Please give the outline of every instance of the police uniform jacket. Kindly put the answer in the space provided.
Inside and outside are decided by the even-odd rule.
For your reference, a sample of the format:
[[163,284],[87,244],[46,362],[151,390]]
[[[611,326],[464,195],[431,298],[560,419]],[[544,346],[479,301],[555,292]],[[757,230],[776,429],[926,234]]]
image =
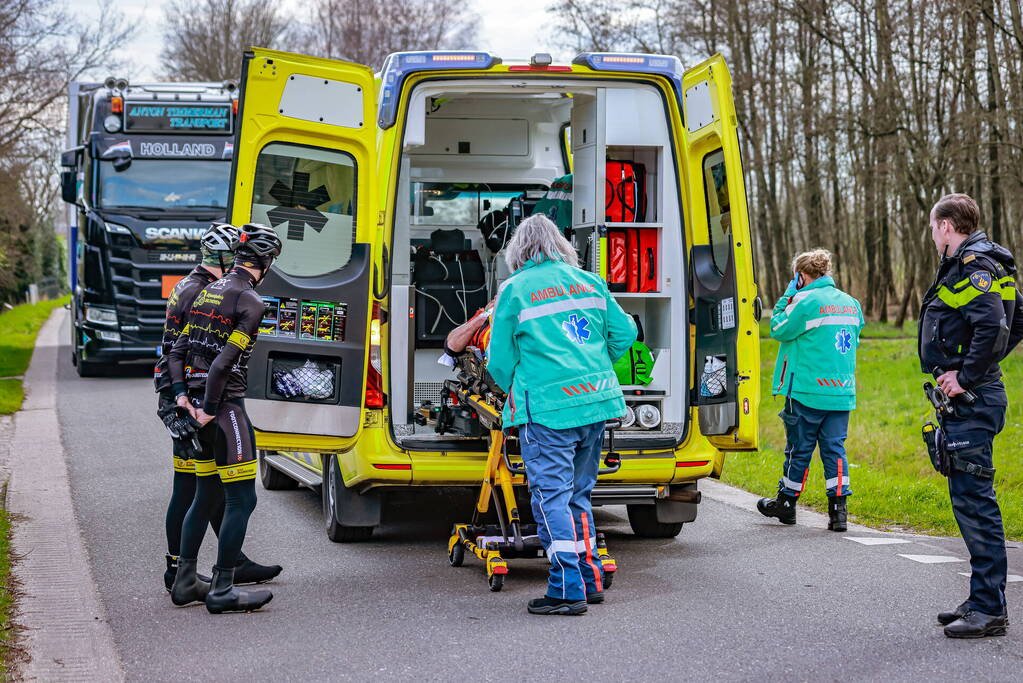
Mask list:
[[998,380],[1002,374],[998,364],[1023,338],[1023,301],[1017,291],[1015,280],[1016,268],[1012,254],[1003,247],[988,240],[985,234],[978,231],[969,236],[951,256],[943,256],[935,281],[925,294],[919,319],[918,346],[922,372],[958,370],[958,381],[964,389],[973,389]]

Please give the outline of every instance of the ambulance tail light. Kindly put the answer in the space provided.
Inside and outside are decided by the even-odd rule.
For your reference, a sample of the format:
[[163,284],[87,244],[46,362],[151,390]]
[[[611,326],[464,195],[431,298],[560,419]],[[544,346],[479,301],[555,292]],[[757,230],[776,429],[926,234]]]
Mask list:
[[365,405],[367,409],[379,409],[385,405],[385,399],[383,391],[382,372],[382,365],[380,352],[381,330],[381,323],[380,304],[374,301],[370,326],[370,361],[367,367],[367,371],[365,395]]
[[466,51],[443,51],[441,52],[399,52],[388,55],[381,71],[381,84],[378,105],[378,124],[383,130],[392,127],[396,122],[399,98],[403,84],[407,76],[415,72],[437,70],[475,70],[486,69],[501,63],[501,59],[486,52]]
[[684,72],[681,62],[677,57],[669,55],[590,52],[585,52],[578,55],[572,60],[573,64],[587,66],[596,71],[622,71],[655,74],[667,77],[672,83],[680,102],[682,101],[681,79]]

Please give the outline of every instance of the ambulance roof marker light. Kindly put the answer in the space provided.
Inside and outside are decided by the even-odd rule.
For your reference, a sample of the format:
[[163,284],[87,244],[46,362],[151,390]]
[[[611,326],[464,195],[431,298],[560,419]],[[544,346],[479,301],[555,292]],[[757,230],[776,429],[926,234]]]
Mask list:
[[683,68],[679,58],[671,55],[620,53],[586,52],[579,54],[572,60],[572,64],[588,66],[595,71],[622,71],[657,74],[667,77],[672,83],[680,104],[682,100],[682,82]]
[[381,85],[378,106],[378,124],[383,130],[391,127],[396,123],[398,103],[403,83],[407,76],[415,72],[435,70],[483,70],[501,63],[501,59],[486,52],[472,51],[425,51],[421,52],[396,52],[387,56],[381,70]]

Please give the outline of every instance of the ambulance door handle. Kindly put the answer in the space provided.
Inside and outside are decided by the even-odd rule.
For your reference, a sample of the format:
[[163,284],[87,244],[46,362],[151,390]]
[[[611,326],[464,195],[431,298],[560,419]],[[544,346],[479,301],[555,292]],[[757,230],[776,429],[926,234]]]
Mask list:
[[391,275],[388,260],[388,250],[385,244],[382,248],[381,261],[381,267],[383,270],[383,286],[380,287],[381,276],[378,268],[374,265],[374,289],[373,294],[376,299],[384,299],[390,288]]

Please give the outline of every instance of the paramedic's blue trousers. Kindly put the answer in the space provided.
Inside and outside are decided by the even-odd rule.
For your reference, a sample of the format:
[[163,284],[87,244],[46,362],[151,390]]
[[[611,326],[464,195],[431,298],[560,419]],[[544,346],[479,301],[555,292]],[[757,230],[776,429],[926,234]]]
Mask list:
[[845,442],[848,431],[849,411],[820,410],[809,407],[791,398],[786,398],[785,407],[780,415],[784,423],[786,434],[785,464],[782,478],[779,482],[779,493],[797,498],[803,491],[814,450],[819,445],[826,481],[827,496],[847,496],[851,494],[848,462],[845,449]]
[[547,552],[551,565],[546,595],[552,598],[577,601],[584,600],[587,594],[603,590],[602,571],[596,550],[596,535],[590,497],[596,481],[602,447],[605,422],[601,422],[569,429],[551,429],[533,422],[519,428],[523,461],[526,465],[533,513],[541,540]]

